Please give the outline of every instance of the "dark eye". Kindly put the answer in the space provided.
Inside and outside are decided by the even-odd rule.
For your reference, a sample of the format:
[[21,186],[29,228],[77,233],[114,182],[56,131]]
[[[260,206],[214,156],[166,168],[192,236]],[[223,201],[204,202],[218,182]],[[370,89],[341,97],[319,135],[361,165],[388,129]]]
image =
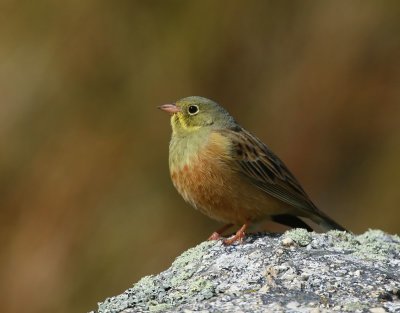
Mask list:
[[190,115],[194,115],[198,113],[199,109],[197,105],[191,105],[190,107],[189,105],[188,111]]

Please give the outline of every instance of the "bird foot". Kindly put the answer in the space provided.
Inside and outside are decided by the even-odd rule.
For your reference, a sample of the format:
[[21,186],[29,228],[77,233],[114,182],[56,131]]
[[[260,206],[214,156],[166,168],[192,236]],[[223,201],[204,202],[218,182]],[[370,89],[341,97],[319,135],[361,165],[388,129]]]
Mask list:
[[222,237],[221,236],[218,232],[213,232],[208,239],[208,241],[217,240],[218,240]]
[[242,242],[245,236],[245,231],[247,227],[247,224],[244,224],[236,233],[235,235],[229,238],[224,240],[223,243],[226,245],[230,245],[237,241],[240,242]]
[[230,245],[236,242],[242,242],[244,237],[245,237],[245,233],[243,232],[237,232],[235,235],[229,238],[224,240],[223,243],[226,245]]
[[222,238],[221,234],[228,229],[234,225],[232,224],[227,224],[225,225],[216,231],[212,233],[210,237],[208,239],[209,241],[214,240],[220,240],[218,239]]

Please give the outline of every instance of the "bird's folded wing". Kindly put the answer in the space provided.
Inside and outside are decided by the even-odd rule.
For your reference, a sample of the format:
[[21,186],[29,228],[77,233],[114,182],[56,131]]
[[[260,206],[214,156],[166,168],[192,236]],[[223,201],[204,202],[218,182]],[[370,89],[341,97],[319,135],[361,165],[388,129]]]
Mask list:
[[294,207],[302,210],[316,212],[316,208],[298,182],[279,158],[271,152],[267,146],[258,139],[242,128],[238,128],[233,130],[220,130],[221,135],[228,137],[232,143],[232,160],[237,169],[246,177],[251,180],[253,184],[266,193]]

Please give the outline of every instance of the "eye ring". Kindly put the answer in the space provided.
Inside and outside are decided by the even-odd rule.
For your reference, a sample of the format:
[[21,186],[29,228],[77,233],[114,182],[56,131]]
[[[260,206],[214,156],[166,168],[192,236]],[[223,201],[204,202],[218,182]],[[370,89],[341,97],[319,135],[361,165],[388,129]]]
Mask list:
[[196,105],[191,105],[188,107],[188,111],[189,115],[196,115],[199,111],[199,107]]

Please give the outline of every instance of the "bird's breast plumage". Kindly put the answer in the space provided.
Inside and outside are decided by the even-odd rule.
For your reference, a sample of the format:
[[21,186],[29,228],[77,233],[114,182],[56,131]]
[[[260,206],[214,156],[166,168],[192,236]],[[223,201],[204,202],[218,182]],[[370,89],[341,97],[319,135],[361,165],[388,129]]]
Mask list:
[[171,177],[175,187],[184,199],[209,217],[228,223],[243,223],[249,220],[253,220],[263,215],[263,208],[268,200],[266,196],[261,193],[250,183],[246,179],[241,177],[240,172],[231,157],[232,144],[229,139],[217,132],[212,132],[196,143],[190,138],[173,138],[170,147],[170,167]]

